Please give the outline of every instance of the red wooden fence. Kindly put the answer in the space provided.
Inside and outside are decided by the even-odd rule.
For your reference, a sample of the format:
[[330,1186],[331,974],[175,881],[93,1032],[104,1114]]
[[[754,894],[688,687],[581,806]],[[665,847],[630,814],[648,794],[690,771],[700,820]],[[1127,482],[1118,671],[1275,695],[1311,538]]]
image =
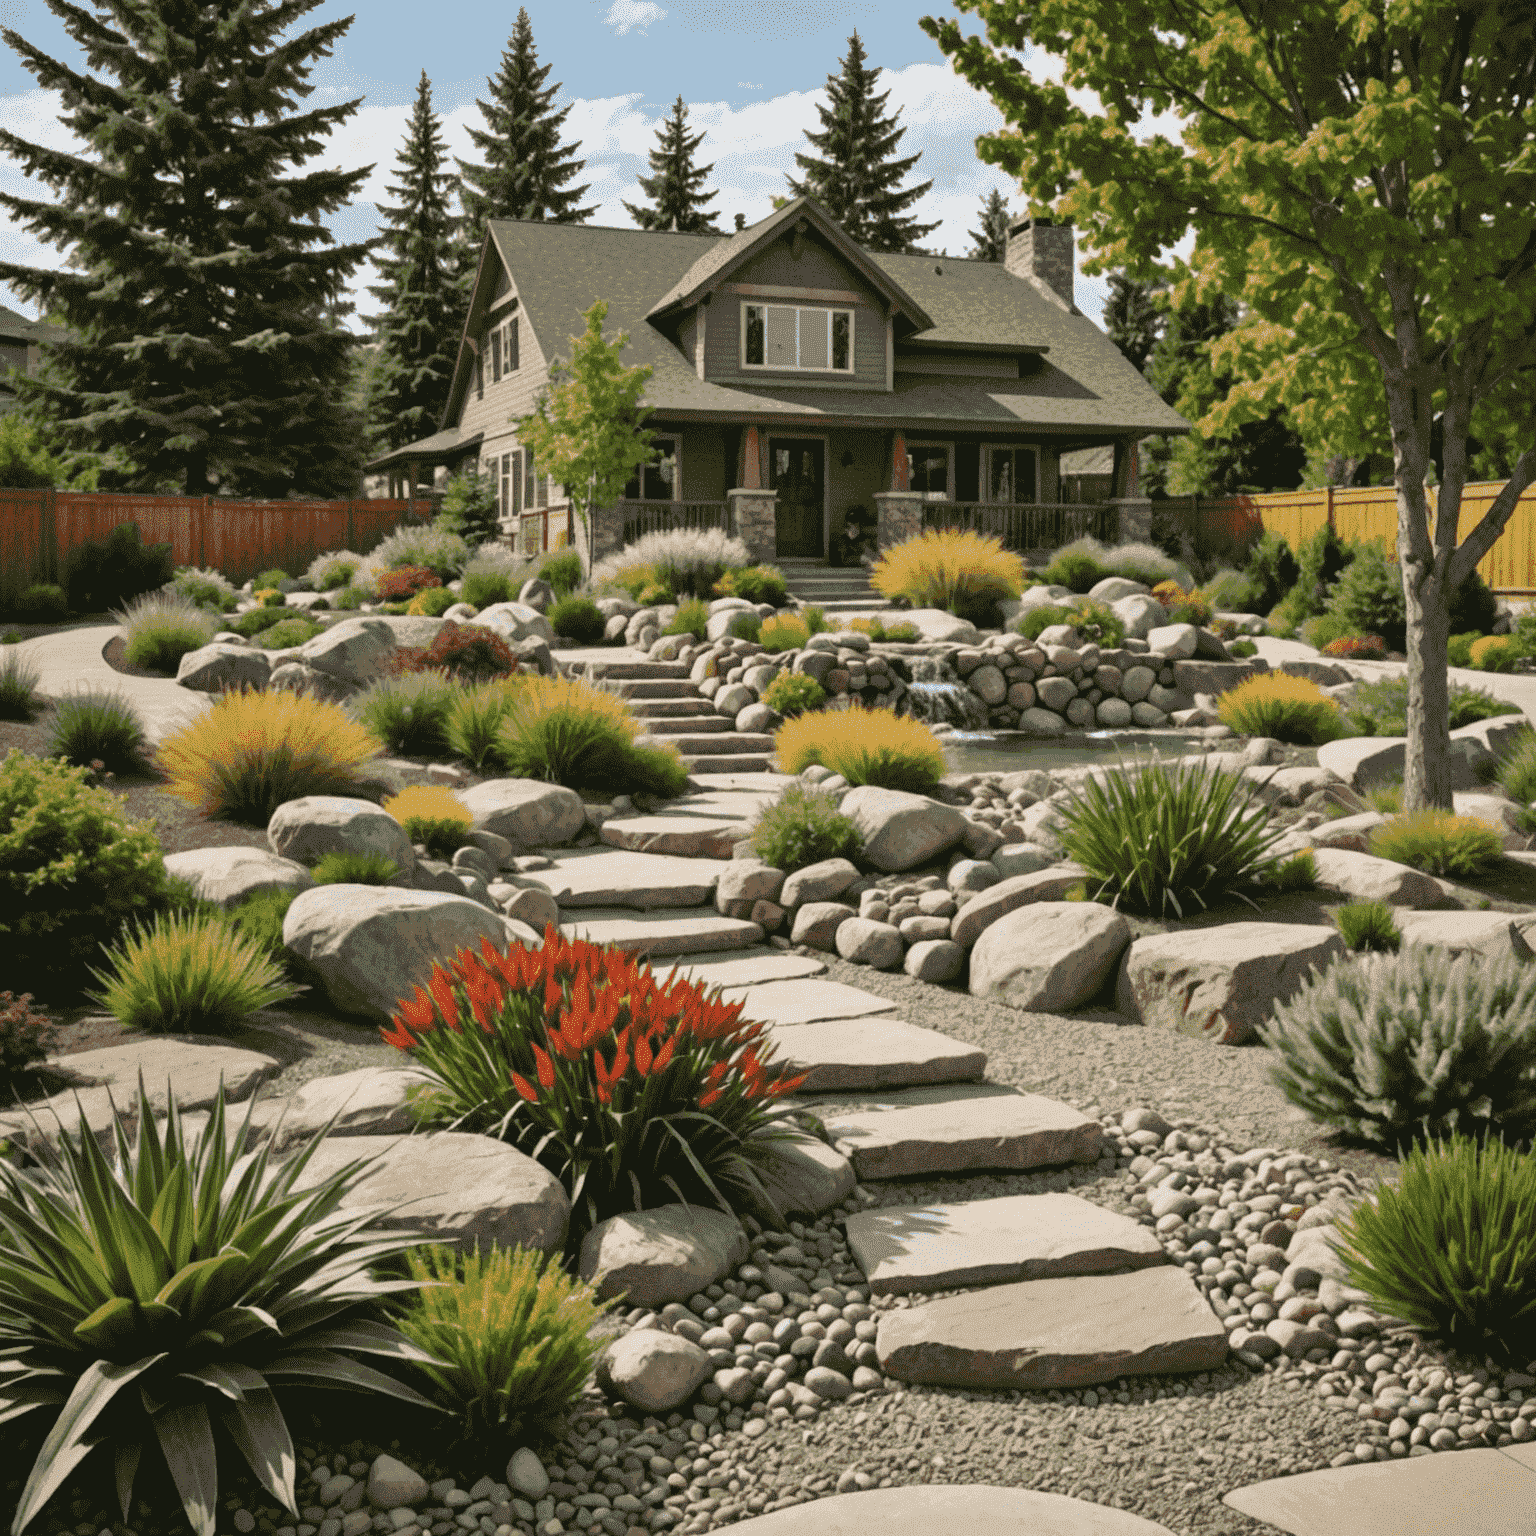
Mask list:
[[245,501],[215,497],[157,496],[42,490],[0,490],[0,593],[9,598],[33,583],[62,581],[71,552],[85,542],[102,540],[120,523],[137,522],[145,544],[170,542],[175,564],[217,568],[238,585],[264,569],[279,568],[297,576],[322,551],[345,548],[365,555],[401,523],[429,519],[432,505],[429,500]]

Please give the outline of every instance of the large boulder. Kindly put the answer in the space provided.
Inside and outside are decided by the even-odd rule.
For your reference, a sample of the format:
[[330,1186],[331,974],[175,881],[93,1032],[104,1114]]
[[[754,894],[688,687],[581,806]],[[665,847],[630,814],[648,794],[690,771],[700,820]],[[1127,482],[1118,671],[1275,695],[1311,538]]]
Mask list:
[[518,850],[568,844],[586,824],[585,808],[578,794],[569,788],[536,780],[514,779],[493,779],[459,793],[459,798],[471,814],[475,829],[495,832]]
[[164,862],[168,875],[188,881],[198,899],[214,903],[225,909],[234,907],[249,896],[265,890],[290,890],[297,893],[313,886],[312,877],[303,864],[265,850],[236,846],[199,849],[167,855]]
[[[1401,779],[1404,774],[1406,739],[1397,737],[1351,737],[1323,744],[1318,749],[1318,763],[1358,791]],[[1476,791],[1481,787],[1479,773],[1530,724],[1522,714],[1477,722],[1450,732],[1452,788],[1456,791]]]
[[411,1058],[402,1053],[397,1067],[372,1066],[312,1079],[295,1091],[286,1101],[272,1100],[266,1107],[279,1109],[270,1130],[274,1149],[280,1152],[328,1128],[330,1137],[404,1135],[415,1127],[408,1103],[413,1093],[432,1081],[431,1075],[410,1064]]
[[1173,659],[1192,659],[1198,650],[1198,633],[1195,626],[1187,623],[1174,623],[1169,625],[1152,627],[1145,637],[1153,655]]
[[380,853],[395,862],[402,875],[410,876],[416,859],[409,837],[399,822],[371,801],[339,796],[303,796],[278,806],[267,827],[267,837],[274,854],[310,867],[329,852]]
[[1123,958],[1117,984],[1117,1009],[1144,1024],[1160,1026],[1199,1038],[1232,1045],[1246,1043],[1271,1015],[1275,1004],[1290,998],[1315,966],[1319,971],[1348,952],[1338,931],[1330,926],[1275,923],[1255,921],[1148,936],[1132,943]]
[[1268,663],[1259,657],[1245,660],[1179,660],[1174,662],[1175,691],[1192,696],[1202,694],[1218,696],[1252,677],[1268,671]]
[[1380,901],[1395,906],[1423,909],[1444,905],[1447,899],[1438,879],[1405,865],[1366,853],[1334,847],[1320,847],[1313,850],[1317,889],[1340,895],[1351,901]]
[[1026,906],[1042,902],[1060,902],[1070,890],[1086,878],[1086,870],[1077,864],[1063,863],[1030,873],[1007,878],[990,887],[966,903],[951,921],[951,939],[968,948],[975,944],[986,930],[1008,914]]
[[1121,914],[1098,904],[1085,902],[1042,902],[1025,906],[1000,918],[982,933],[971,954],[970,994],[1025,1011],[1060,1013],[1091,1002],[1107,981],[1131,938],[1130,926]]
[[1437,946],[1447,949],[1455,957],[1469,953],[1494,961],[1516,958],[1524,962],[1536,957],[1529,940],[1536,936],[1529,927],[1520,926],[1521,921],[1529,925],[1531,919],[1522,913],[1518,920],[1505,912],[1462,911],[1410,912],[1399,911],[1393,915],[1405,945]]
[[1167,624],[1168,610],[1160,601],[1148,594],[1135,594],[1118,599],[1110,604],[1111,610],[1124,626],[1125,637],[1145,640],[1152,629]]
[[390,656],[399,643],[395,628],[382,617],[371,617],[342,620],[299,648],[298,659],[306,666],[351,685],[361,685],[382,674]]
[[1503,795],[1486,792],[1477,793],[1463,792],[1453,794],[1453,809],[1456,814],[1483,822],[1499,836],[1506,850],[1523,850],[1528,847],[1530,839],[1520,827],[1524,808]]
[[728,1276],[748,1258],[749,1244],[745,1230],[735,1217],[710,1207],[673,1204],[642,1211],[628,1212],[601,1221],[587,1233],[580,1248],[579,1276],[594,1283],[600,1296],[608,1298],[624,1293],[628,1305],[659,1308],[670,1302],[683,1301]]
[[244,687],[265,688],[271,673],[270,657],[265,651],[227,643],[214,642],[183,654],[178,665],[176,682],[187,689],[211,693]]
[[686,1403],[715,1370],[710,1356],[700,1345],[684,1337],[652,1328],[634,1330],[615,1339],[601,1354],[596,1365],[596,1379],[601,1389],[622,1398],[644,1414],[667,1413]]
[[504,602],[482,609],[475,622],[492,629],[511,642],[530,638],[539,639],[552,644],[556,637],[550,621],[539,610],[520,602]]
[[822,1140],[797,1130],[773,1141],[766,1148],[763,1162],[756,1173],[774,1209],[764,1214],[779,1219],[795,1215],[818,1216],[852,1194],[857,1180],[848,1160]]
[[483,938],[503,950],[511,939],[525,941],[532,932],[462,894],[343,884],[316,887],[299,895],[289,909],[283,928],[284,945],[320,983],[334,1007],[343,1013],[384,1024],[430,977],[434,963],[448,963],[462,946],[478,952]]
[[871,786],[859,786],[843,797],[840,810],[853,821],[861,836],[867,860],[878,869],[893,872],[909,870],[934,859],[959,842],[966,832],[967,819],[958,808],[942,804],[921,795]]
[[1112,604],[1128,597],[1150,594],[1151,589],[1143,583],[1119,576],[1109,576],[1102,579],[1089,590],[1088,597],[1092,600],[1106,604]]

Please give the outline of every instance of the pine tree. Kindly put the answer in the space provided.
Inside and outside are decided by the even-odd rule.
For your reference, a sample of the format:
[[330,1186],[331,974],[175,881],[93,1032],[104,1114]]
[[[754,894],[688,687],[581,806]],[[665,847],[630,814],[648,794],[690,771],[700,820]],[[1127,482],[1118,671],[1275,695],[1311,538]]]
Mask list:
[[471,140],[485,158],[485,164],[459,163],[464,211],[477,231],[491,217],[580,224],[586,221],[596,208],[576,206],[590,187],[569,185],[586,163],[574,156],[579,145],[561,145],[558,135],[571,107],[555,109],[552,103],[561,85],[544,85],[552,65],[539,66],[528,12],[521,8],[498,74],[488,80],[492,101],[477,101],[488,128],[470,130]]
[[1000,263],[1006,260],[1009,219],[1007,203],[1000,193],[994,188],[983,202],[980,211],[981,230],[969,232],[973,245],[970,258]]
[[658,147],[648,153],[652,175],[637,177],[640,188],[650,200],[650,206],[637,206],[626,201],[623,206],[643,229],[719,233],[714,214],[704,208],[719,194],[704,194],[702,188],[714,165],[695,166],[694,157],[706,134],[703,130],[691,136],[687,131],[688,110],[679,94],[671,113],[657,132]]
[[1104,330],[1125,357],[1140,371],[1145,372],[1148,362],[1164,331],[1166,314],[1155,297],[1167,287],[1165,280],[1146,282],[1135,280],[1122,270],[1110,274],[1108,283],[1109,293],[1103,311]]
[[0,148],[57,194],[47,202],[0,192],[0,203],[20,225],[71,256],[59,272],[0,262],[0,277],[70,328],[51,348],[50,369],[22,386],[37,416],[48,419],[64,442],[101,453],[109,482],[129,489],[233,492],[260,496],[352,494],[361,468],[360,422],[345,400],[354,339],[341,322],[347,281],[373,243],[336,245],[320,218],[354,200],[371,167],[353,171],[300,168],[323,153],[327,137],[361,105],[357,100],[295,113],[292,101],[309,93],[312,60],[329,54],[351,23],[346,17],[284,40],[282,34],[321,0],[216,0],[204,5],[130,6],[95,0],[95,14],[69,0],[46,0],[96,73],[84,73],[51,58],[9,29],[1,34],[42,88],[63,93],[65,122],[88,148],[77,155],[45,148],[0,129]]
[[814,196],[858,244],[880,252],[909,252],[939,224],[919,224],[907,211],[933,186],[931,181],[901,190],[899,184],[921,157],[892,158],[906,130],[898,125],[899,111],[882,115],[890,91],[876,95],[873,88],[882,69],[866,67],[864,48],[856,30],[851,36],[840,74],[827,77],[828,106],[817,105],[822,131],[805,133],[815,154],[796,153],[795,159],[804,179],[787,178],[794,194]]
[[397,202],[380,208],[385,227],[382,250],[374,261],[382,281],[368,289],[386,307],[375,328],[380,353],[370,381],[367,416],[371,437],[393,449],[435,432],[448,394],[463,322],[464,299],[454,245],[458,222],[449,203],[455,178],[444,167],[446,156],[439,117],[432,110],[431,85],[423,70],[406,138],[397,158],[397,179],[388,189]]

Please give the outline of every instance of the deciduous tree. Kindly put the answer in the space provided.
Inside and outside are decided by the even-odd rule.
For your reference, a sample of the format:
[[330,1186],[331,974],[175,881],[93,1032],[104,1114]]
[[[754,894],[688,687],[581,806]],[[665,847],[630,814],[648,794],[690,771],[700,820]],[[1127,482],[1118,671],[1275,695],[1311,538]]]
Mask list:
[[[955,19],[922,20],[960,74],[996,102],[1007,126],[978,140],[979,155],[1017,176],[1036,206],[1073,219],[1097,255],[1092,271],[1119,266],[1141,275],[1193,230],[1193,254],[1177,270],[1180,300],[1221,292],[1244,303],[1245,319],[1214,351],[1240,381],[1210,409],[1208,427],[1226,430],[1284,405],[1308,442],[1365,451],[1386,432],[1392,444],[1398,517],[1397,549],[1405,588],[1409,693],[1404,807],[1451,804],[1446,654],[1450,597],[1499,536],[1536,471],[1531,381],[1536,372],[1536,12],[1526,0],[1353,0],[1345,5],[1307,0],[1264,6],[1221,0],[1196,8],[1165,0],[955,0],[984,23],[984,36],[966,36]],[[1461,536],[1468,436],[1517,442],[1507,484],[1480,520]],[[1435,499],[1426,487],[1434,415],[1443,412],[1444,470]],[[1019,57],[1028,48],[1065,59],[1060,82],[1032,78]],[[1182,143],[1146,125],[1145,119],[1169,112],[1183,120]]]
[[688,133],[688,110],[680,94],[656,135],[657,147],[648,153],[652,175],[637,177],[639,186],[650,201],[648,205],[622,204],[641,227],[648,230],[672,230],[689,233],[719,233],[714,214],[705,207],[719,194],[702,190],[714,165],[697,166],[695,156],[705,136],[704,129],[695,134]]

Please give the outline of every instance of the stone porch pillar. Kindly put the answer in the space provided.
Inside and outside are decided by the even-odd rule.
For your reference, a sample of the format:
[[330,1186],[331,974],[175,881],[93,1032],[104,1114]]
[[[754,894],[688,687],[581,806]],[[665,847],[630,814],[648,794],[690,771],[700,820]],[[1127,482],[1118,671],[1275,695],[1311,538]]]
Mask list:
[[574,545],[582,556],[587,571],[610,554],[618,552],[623,546],[623,512],[618,505],[592,509],[589,515],[589,526],[584,529],[581,516],[574,516]]
[[1114,542],[1121,544],[1135,542],[1151,542],[1152,505],[1148,498],[1137,496],[1110,498],[1106,505],[1114,511],[1113,526]]
[[903,489],[878,492],[874,495],[877,511],[877,547],[881,551],[918,536],[922,532],[924,497],[922,493]]
[[728,489],[727,494],[735,535],[745,542],[755,563],[772,563],[776,556],[776,519],[777,491],[748,487]]

